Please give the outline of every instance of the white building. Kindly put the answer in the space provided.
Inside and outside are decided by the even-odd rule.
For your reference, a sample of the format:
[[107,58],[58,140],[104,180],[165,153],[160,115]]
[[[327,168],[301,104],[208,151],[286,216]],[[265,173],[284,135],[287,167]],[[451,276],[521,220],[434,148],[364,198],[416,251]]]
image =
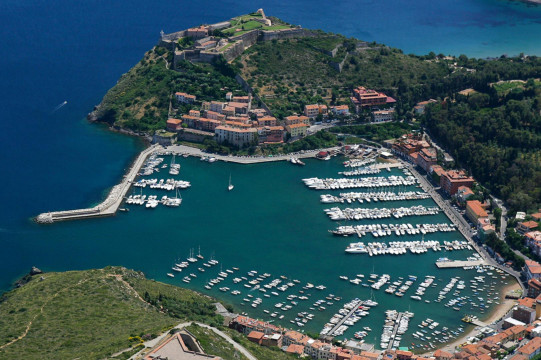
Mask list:
[[255,140],[257,132],[257,128],[251,128],[243,129],[235,128],[228,126],[218,126],[215,130],[216,142],[221,143],[227,142],[227,143],[241,148],[251,143]]
[[395,111],[394,109],[390,109],[388,110],[384,110],[374,111],[372,112],[373,122],[377,123],[380,122],[392,121],[394,118]]

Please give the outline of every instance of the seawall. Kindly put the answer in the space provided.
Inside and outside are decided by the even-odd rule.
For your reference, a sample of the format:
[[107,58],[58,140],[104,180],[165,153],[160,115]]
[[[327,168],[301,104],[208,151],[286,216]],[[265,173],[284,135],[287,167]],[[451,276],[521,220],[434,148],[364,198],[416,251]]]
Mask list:
[[62,211],[48,212],[40,214],[35,218],[35,222],[42,224],[52,223],[60,221],[83,219],[98,217],[111,216],[115,215],[126,194],[130,188],[133,181],[147,157],[159,148],[159,145],[154,145],[141,152],[126,175],[121,182],[113,187],[105,200],[99,204],[91,208],[68,210]]

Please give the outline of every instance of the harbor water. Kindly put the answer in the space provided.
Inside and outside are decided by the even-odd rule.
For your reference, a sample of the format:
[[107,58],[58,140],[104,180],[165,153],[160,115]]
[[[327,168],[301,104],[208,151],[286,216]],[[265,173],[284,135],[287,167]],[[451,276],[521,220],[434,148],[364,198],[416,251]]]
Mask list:
[[[236,311],[311,333],[318,333],[345,302],[355,299],[375,299],[380,305],[342,336],[349,337],[367,325],[374,331],[364,340],[377,344],[384,318],[384,310],[410,311],[416,314],[409,325],[412,330],[423,320],[430,318],[451,329],[456,329],[462,325],[460,319],[466,314],[475,313],[482,319],[499,300],[499,293],[487,294],[492,284],[499,288],[511,280],[502,278],[494,271],[489,275],[472,270],[436,268],[435,261],[441,257],[464,260],[472,254],[472,250],[438,251],[429,250],[423,254],[390,255],[346,254],[344,250],[350,242],[380,242],[422,240],[422,234],[374,238],[370,233],[360,239],[356,235],[348,237],[334,236],[327,231],[345,223],[330,220],[323,210],[338,204],[321,204],[319,195],[326,193],[335,195],[352,190],[311,190],[301,180],[308,177],[339,178],[338,172],[343,171],[342,158],[335,157],[328,161],[306,159],[306,166],[297,166],[287,162],[247,165],[220,162],[210,163],[194,158],[177,157],[175,162],[181,164],[180,174],[173,178],[189,181],[192,187],[180,191],[183,201],[179,208],[171,208],[160,205],[153,209],[138,205],[124,205],[130,212],[119,212],[116,217],[76,222],[65,222],[43,227],[35,224],[35,231],[51,231],[57,235],[46,244],[39,241],[25,241],[25,253],[29,256],[36,255],[49,245],[60,250],[38,265],[58,270],[58,262],[79,268],[117,264],[141,270],[150,278],[193,289],[219,298],[234,305]],[[262,285],[278,277],[285,284],[297,279],[299,283],[284,292],[273,289],[279,296],[264,297],[264,292],[243,286],[247,281],[232,283],[234,277],[248,277],[247,271],[272,274]],[[371,220],[348,221],[348,224],[392,224],[451,223],[442,212],[436,215],[412,216]],[[454,288],[441,303],[434,302],[443,288],[454,277],[459,277],[468,285],[459,295],[472,297],[458,311],[444,305],[454,297]],[[339,204],[338,207],[393,208],[420,205],[432,208],[435,204],[431,198],[421,200]],[[367,284],[370,274],[390,274],[390,283],[377,290],[340,279],[343,275],[352,280],[358,274],[364,275],[363,282]],[[410,274],[418,278],[402,298],[384,291],[393,281],[406,280]],[[410,299],[426,275],[434,276],[436,286],[428,288],[421,301]],[[423,240],[452,241],[465,239],[456,231],[425,234]],[[199,251],[205,257],[177,274],[171,267]],[[134,187],[128,195],[162,195],[174,196],[174,192],[156,189]],[[290,304],[286,297],[292,294],[310,297],[304,301],[293,299],[299,304],[286,312],[275,307],[276,303]],[[240,268],[210,290],[203,287],[220,272]],[[469,286],[472,278],[485,275],[486,290],[475,294]],[[300,312],[314,313],[314,318],[301,328],[292,322]],[[167,168],[143,178],[172,178]],[[402,170],[394,168],[371,176],[405,175]],[[391,191],[421,191],[415,186],[387,187]],[[406,332],[401,343],[405,346],[418,342]],[[301,289],[307,283],[326,286],[325,290]],[[209,269],[201,264],[212,257],[220,262]],[[319,299],[325,300],[324,310],[310,308]],[[243,298],[252,301],[259,297],[263,302],[255,309]],[[329,293],[342,300],[327,304]],[[190,274],[197,275],[188,284],[181,280]],[[230,173],[235,188],[231,191],[227,190]],[[172,158],[166,155],[163,164],[168,164]],[[229,287],[228,292],[219,291],[220,287]],[[175,278],[167,277],[167,273],[175,273]],[[274,319],[269,314],[273,312],[279,313]],[[239,295],[230,294],[234,290],[241,291]],[[479,306],[482,302],[486,306],[483,312]],[[73,239],[73,232],[77,232],[77,240]]]
[[[465,258],[468,251],[392,256],[345,255],[344,250],[348,243],[360,239],[334,237],[327,231],[339,225],[329,219],[322,210],[336,205],[319,203],[320,191],[308,190],[300,179],[317,176],[338,177],[337,172],[344,170],[337,158],[327,162],[307,161],[305,168],[283,163],[244,166],[221,163],[207,164],[195,159],[181,159],[182,168],[179,177],[192,182],[192,188],[181,192],[184,200],[179,208],[155,208],[133,207],[129,213],[119,213],[116,217],[39,226],[30,219],[41,212],[88,207],[101,201],[109,189],[118,182],[143,145],[135,138],[107,131],[106,127],[90,124],[83,118],[101,99],[107,90],[157,42],[160,30],[170,32],[207,22],[217,22],[264,6],[266,13],[309,28],[318,28],[402,48],[407,53],[425,54],[430,51],[481,57],[524,53],[541,55],[540,42],[532,34],[541,33],[541,7],[515,1],[495,0],[455,1],[451,10],[447,1],[394,2],[348,1],[339,4],[318,1],[234,2],[201,1],[194,3],[131,1],[103,2],[93,1],[77,4],[62,0],[53,3],[33,0],[24,2],[8,0],[0,4],[1,35],[0,82],[0,162],[2,166],[0,221],[0,291],[6,291],[34,265],[48,272],[120,265],[143,271],[151,278],[204,291],[203,283],[214,274],[200,275],[189,284],[166,276],[175,260],[200,247],[205,258],[213,253],[224,267],[238,266],[241,272],[255,270],[325,285],[328,289],[311,295],[318,298],[331,292],[345,300],[370,297],[369,289],[344,282],[337,276],[374,273],[391,275],[392,281],[399,276],[434,274],[439,287],[429,289],[424,298],[428,299],[453,276],[460,276],[466,281],[478,273],[461,270],[437,270],[433,262],[440,256]],[[410,310],[416,313],[411,326],[415,327],[422,309],[434,320],[458,326],[457,312],[440,304],[410,301],[415,284],[402,299],[377,290],[373,293],[380,306],[358,324],[380,332],[384,309]],[[263,316],[266,303],[257,308],[239,305],[245,293],[236,296],[213,290],[209,293],[234,303],[237,310]],[[445,215],[382,219],[377,223],[420,222],[446,222]],[[316,316],[304,329],[317,332],[338,308],[335,304]],[[451,240],[458,238],[458,233],[435,233],[434,238]],[[376,206],[412,206],[413,202],[388,202]],[[226,191],[230,172],[235,189],[231,192]],[[431,200],[421,200],[419,204],[432,205]],[[282,321],[288,323],[293,308]]]

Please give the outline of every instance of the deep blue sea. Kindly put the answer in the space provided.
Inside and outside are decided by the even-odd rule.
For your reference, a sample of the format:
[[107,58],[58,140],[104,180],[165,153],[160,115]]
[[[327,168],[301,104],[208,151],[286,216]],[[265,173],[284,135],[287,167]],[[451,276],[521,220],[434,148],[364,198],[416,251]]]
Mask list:
[[[207,22],[212,23],[264,7],[266,13],[308,28],[317,28],[401,48],[407,53],[424,54],[430,52],[481,57],[521,53],[541,55],[541,7],[507,0],[436,0],[400,1],[349,0],[337,2],[315,0],[262,2],[229,1],[88,1],[75,3],[71,1],[3,0],[0,5],[0,163],[2,167],[0,193],[0,291],[9,289],[14,280],[25,273],[34,265],[49,270],[81,269],[109,265],[125,265],[161,277],[173,260],[170,254],[187,255],[187,247],[201,243],[207,253],[217,250],[203,245],[202,235],[210,236],[209,229],[215,229],[213,241],[225,244],[232,239],[243,238],[250,254],[239,251],[238,260],[258,265],[258,251],[269,264],[276,260],[265,258],[266,248],[275,246],[277,232],[250,233],[250,228],[229,227],[231,222],[214,220],[228,204],[221,193],[209,198],[206,189],[189,189],[182,211],[173,219],[159,217],[160,212],[146,222],[136,221],[129,216],[43,226],[32,223],[31,217],[44,211],[84,207],[99,201],[107,190],[117,182],[143,144],[135,138],[110,132],[101,126],[88,124],[84,117],[123,73],[129,70],[158,39],[160,30],[170,32]],[[264,168],[219,165],[212,171],[201,172],[198,162],[188,162],[186,178],[213,191],[222,191],[230,171],[252,179],[245,182],[247,200],[238,207],[238,217],[246,216],[261,229],[274,228],[295,237],[290,249],[301,255],[312,239],[305,236],[305,229],[313,230],[311,223],[299,223],[295,213],[285,221],[283,214],[291,209],[304,213],[303,220],[318,217],[318,221],[325,221],[315,194],[305,195],[306,203],[285,197],[262,196],[270,187],[275,191],[300,191],[300,174],[289,176],[292,169],[282,171],[279,164]],[[272,204],[272,211],[251,213],[248,209],[261,207],[261,201],[286,200]],[[197,205],[198,213],[190,212],[190,201],[197,202],[196,193],[205,195],[205,206]],[[320,163],[311,162],[302,176],[318,176]],[[192,227],[183,234],[186,221],[200,221],[201,233]],[[314,261],[300,256],[299,263],[308,268]],[[329,222],[315,226],[322,231],[331,227]],[[317,257],[329,255],[321,249],[312,253]],[[212,188],[213,178],[222,180],[223,184]],[[340,255],[345,243],[332,247]],[[222,250],[231,256],[231,250],[224,246]]]

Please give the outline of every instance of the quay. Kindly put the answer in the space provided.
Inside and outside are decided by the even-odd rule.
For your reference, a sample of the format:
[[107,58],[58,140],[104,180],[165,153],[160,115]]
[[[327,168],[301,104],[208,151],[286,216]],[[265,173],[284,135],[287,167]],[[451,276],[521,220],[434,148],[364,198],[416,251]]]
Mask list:
[[490,265],[483,259],[480,260],[470,261],[454,260],[456,261],[440,261],[436,262],[436,266],[439,268],[455,268],[472,267],[486,265]]
[[391,350],[393,346],[394,342],[394,340],[398,331],[400,323],[400,321],[404,315],[404,313],[400,312],[399,311],[397,319],[395,321],[394,327],[392,332],[387,350]]
[[154,145],[141,152],[126,175],[124,177],[120,184],[114,186],[105,200],[101,203],[91,208],[61,211],[49,212],[38,215],[35,219],[36,223],[46,224],[61,221],[92,218],[97,217],[111,216],[115,215],[126,194],[130,188],[141,167],[144,163],[149,155],[161,147],[158,145]]
[[449,205],[445,202],[441,196],[427,180],[410,164],[403,162],[404,165],[419,182],[423,190],[429,194],[440,208],[441,208],[450,220],[455,224],[457,228],[475,250],[481,257],[485,261],[486,265],[490,265],[503,271],[514,277],[519,285],[520,285],[524,294],[527,291],[526,286],[522,280],[520,273],[508,267],[500,265],[488,254],[486,250],[476,244],[472,237],[471,231],[466,221],[459,215],[455,215]]
[[274,156],[243,156],[223,155],[207,153],[198,148],[196,148],[184,145],[170,145],[165,148],[164,151],[179,154],[185,154],[187,155],[201,158],[210,156],[222,161],[241,164],[252,164],[268,162],[285,161],[289,161],[293,157],[300,159],[303,158],[313,158],[321,151],[339,152],[341,147],[334,147],[325,149],[313,150],[307,150],[303,153],[294,154],[289,154]]
[[326,336],[331,337],[333,337],[334,332],[341,326],[342,326],[344,322],[350,318],[359,308],[363,303],[362,299],[357,301],[357,302],[346,316],[343,317],[326,335]]
[[377,169],[398,168],[403,168],[405,167],[402,163],[398,162],[395,162],[391,163],[379,163],[369,166]]

